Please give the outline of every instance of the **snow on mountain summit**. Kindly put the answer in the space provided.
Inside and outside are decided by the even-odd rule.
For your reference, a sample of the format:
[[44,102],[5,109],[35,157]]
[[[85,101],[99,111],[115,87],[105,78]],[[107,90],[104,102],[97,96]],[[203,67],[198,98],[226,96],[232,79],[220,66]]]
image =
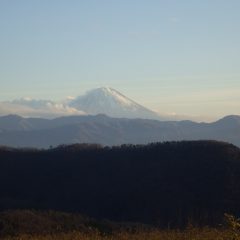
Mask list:
[[135,105],[134,104],[133,101],[129,99],[116,90],[108,87],[102,87],[104,88],[99,88],[91,91],[93,95],[94,94],[98,94],[98,96],[111,97],[113,101],[117,102],[122,105],[131,106]]
[[88,92],[87,95],[93,99],[94,100],[98,100],[100,104],[108,104],[113,105],[113,103],[123,105],[121,106],[128,107],[139,107],[139,105],[116,90],[112,88],[108,87],[103,87],[101,88],[95,89]]
[[70,106],[75,108],[86,112],[90,114],[106,114],[113,117],[139,118],[144,118],[159,119],[159,115],[152,111],[144,107],[112,88],[108,87],[103,87],[92,90],[88,92],[84,95],[77,98],[70,102]]

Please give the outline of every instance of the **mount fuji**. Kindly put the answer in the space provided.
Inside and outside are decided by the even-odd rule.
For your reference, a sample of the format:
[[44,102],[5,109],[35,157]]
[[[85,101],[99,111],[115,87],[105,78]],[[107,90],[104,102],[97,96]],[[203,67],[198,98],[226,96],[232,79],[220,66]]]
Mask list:
[[112,88],[108,87],[103,87],[92,90],[88,92],[84,95],[80,96],[73,100],[69,103],[69,107],[77,109],[85,112],[92,115],[99,114],[105,114],[111,117],[124,118],[137,118],[152,119],[156,119],[160,120],[160,116],[153,111],[139,104]]
[[162,120],[166,120],[166,118],[151,110],[139,104],[112,88],[108,87],[103,87],[95,89],[89,91],[85,94],[77,97],[78,98],[70,98],[66,100],[59,102],[55,102],[51,100],[43,100],[27,98],[22,98],[11,101],[4,102],[0,102],[0,116],[11,114],[19,115],[25,117],[55,118],[55,117],[75,115],[91,115],[104,114],[110,117],[121,118],[132,118]]

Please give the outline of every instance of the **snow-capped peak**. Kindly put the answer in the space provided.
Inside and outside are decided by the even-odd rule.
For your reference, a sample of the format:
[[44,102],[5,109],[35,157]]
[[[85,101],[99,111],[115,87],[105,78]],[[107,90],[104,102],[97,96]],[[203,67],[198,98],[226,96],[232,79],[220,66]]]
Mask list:
[[84,95],[77,98],[70,103],[70,106],[80,110],[82,110],[90,114],[100,114],[102,113],[114,117],[141,118],[160,118],[157,114],[150,110],[144,107],[127,97],[122,94],[118,91],[112,88],[108,87],[102,87],[89,91]]

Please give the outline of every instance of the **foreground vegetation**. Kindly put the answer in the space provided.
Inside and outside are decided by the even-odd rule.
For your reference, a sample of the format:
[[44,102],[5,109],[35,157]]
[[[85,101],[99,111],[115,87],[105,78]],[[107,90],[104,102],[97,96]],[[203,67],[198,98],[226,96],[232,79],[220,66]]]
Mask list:
[[178,142],[150,144],[145,146],[124,145],[120,147],[103,147],[96,145],[81,145],[61,146],[48,150],[0,148],[0,239],[9,240],[126,240],[130,239],[139,240],[240,240],[240,222],[233,216],[240,216],[240,149],[230,144],[211,141],[198,141],[194,142]]
[[129,239],[136,240],[240,240],[240,224],[238,220],[231,215],[225,214],[225,223],[217,228],[203,227],[194,227],[190,225],[184,229],[159,229],[155,227],[144,225],[129,223],[124,224],[107,221],[99,221],[76,214],[63,213],[50,211],[50,212],[28,211],[9,211],[0,213],[0,239],[3,240],[131,240]]
[[240,149],[230,144],[212,141],[195,141],[191,142],[171,142],[150,144],[145,146],[139,145],[125,145],[118,147],[103,147],[96,145],[79,144],[54,148],[46,150],[0,148],[0,212],[9,209],[18,209],[53,210],[67,212],[77,212],[98,219],[109,219],[116,222],[138,222],[146,224],[159,226],[163,228],[185,228],[190,221],[193,225],[202,227],[206,226],[217,227],[222,221],[226,212],[240,217]]
[[240,236],[234,234],[229,230],[225,230],[207,229],[209,228],[201,229],[197,229],[193,228],[193,229],[182,231],[173,231],[175,230],[167,231],[161,231],[143,232],[131,233],[123,232],[111,235],[102,235],[98,233],[85,234],[80,232],[63,233],[51,235],[40,235],[36,236],[28,235],[22,235],[15,237],[7,237],[2,239],[7,240],[239,240]]

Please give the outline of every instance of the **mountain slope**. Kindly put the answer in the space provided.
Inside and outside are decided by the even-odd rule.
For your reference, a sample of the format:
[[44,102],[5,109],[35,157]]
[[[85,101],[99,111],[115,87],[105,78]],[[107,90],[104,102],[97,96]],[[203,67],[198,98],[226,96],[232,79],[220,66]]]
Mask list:
[[75,109],[81,110],[90,114],[107,114],[108,116],[115,117],[137,118],[156,119],[160,119],[160,116],[156,113],[144,107],[125,96],[116,90],[108,87],[105,87],[96,89],[90,91],[86,94],[77,98],[70,102],[70,107],[77,108]]

